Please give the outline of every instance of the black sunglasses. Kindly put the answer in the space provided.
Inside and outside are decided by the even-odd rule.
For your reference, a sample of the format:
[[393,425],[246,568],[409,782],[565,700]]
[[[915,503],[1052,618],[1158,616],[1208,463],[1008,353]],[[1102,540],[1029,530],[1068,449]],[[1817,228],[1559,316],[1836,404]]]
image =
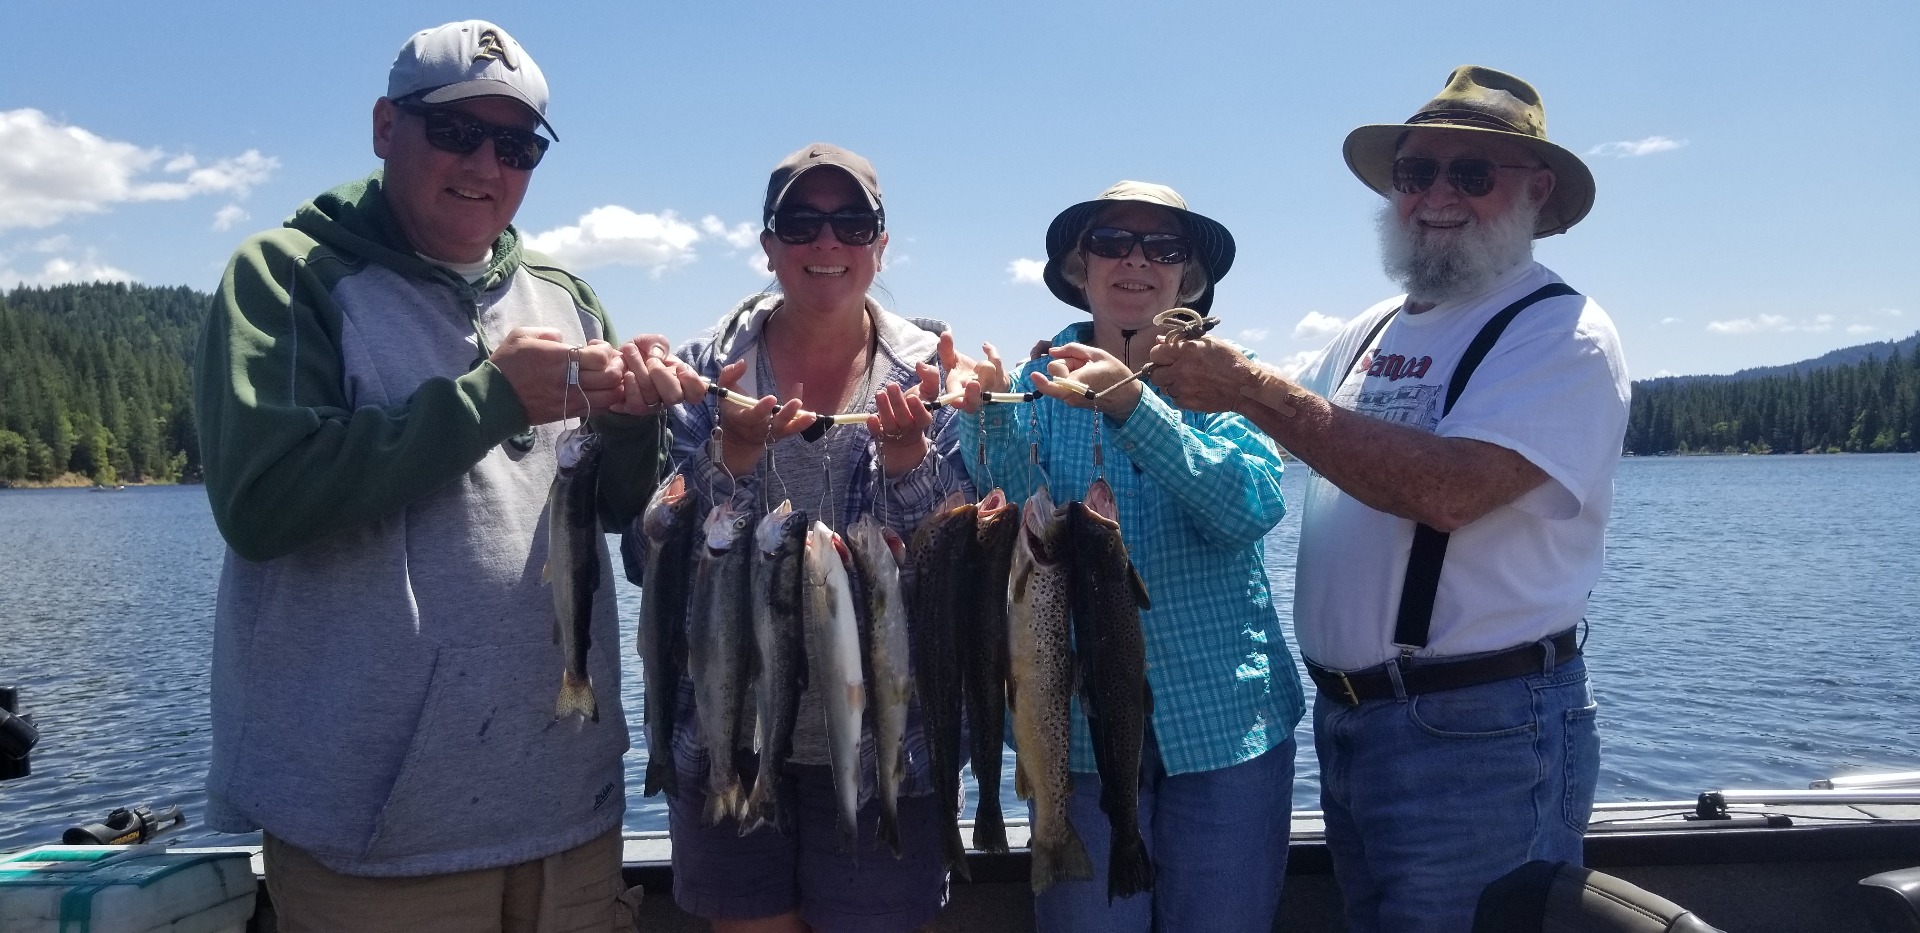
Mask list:
[[1165,264],[1177,264],[1187,262],[1192,257],[1192,243],[1185,235],[1164,233],[1139,233],[1115,227],[1097,227],[1087,231],[1081,242],[1082,248],[1097,256],[1112,259],[1123,259],[1130,255],[1136,243],[1140,245],[1144,257],[1153,262]]
[[472,154],[488,137],[493,140],[496,159],[505,167],[528,172],[539,164],[550,144],[549,140],[529,130],[495,125],[455,110],[433,107],[411,101],[395,102],[397,109],[423,118],[426,141],[436,149],[459,155]]
[[784,209],[776,211],[768,223],[768,229],[784,243],[799,245],[811,243],[819,236],[823,225],[831,225],[835,236],[842,244],[853,246],[871,245],[884,229],[884,216],[877,211],[848,209],[826,213],[809,209]]
[[[1477,198],[1489,194],[1494,186],[1494,170],[1501,168],[1534,170],[1540,166],[1499,164],[1486,159],[1464,158],[1447,161],[1445,172],[1453,187],[1465,196]],[[1434,158],[1420,157],[1403,157],[1395,160],[1392,167],[1393,188],[1403,194],[1416,194],[1428,190],[1440,176],[1442,161]]]

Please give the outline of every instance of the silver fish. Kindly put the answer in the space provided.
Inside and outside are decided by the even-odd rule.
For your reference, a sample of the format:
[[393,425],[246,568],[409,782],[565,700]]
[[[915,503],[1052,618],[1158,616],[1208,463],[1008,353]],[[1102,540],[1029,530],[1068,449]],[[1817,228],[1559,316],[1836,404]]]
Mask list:
[[861,781],[860,760],[861,732],[866,702],[857,624],[847,565],[851,558],[842,540],[825,524],[815,521],[809,531],[806,548],[806,598],[804,612],[808,631],[815,644],[813,680],[820,685],[843,847],[852,848],[857,830],[857,809]]
[[739,815],[745,801],[733,754],[739,744],[739,723],[748,685],[752,648],[750,596],[752,548],[750,542],[752,523],[749,515],[725,504],[712,508],[704,525],[705,542],[695,561],[693,604],[690,617],[689,659],[702,742],[708,754],[707,800],[703,816],[708,826]]
[[685,477],[677,474],[658,488],[641,517],[641,535],[647,543],[636,646],[643,665],[645,735],[648,753],[644,795],[652,796],[664,790],[673,795],[678,790],[671,748],[680,683],[687,669],[686,619],[690,596],[690,568],[699,529],[696,498],[687,493]]
[[597,705],[586,660],[590,648],[594,595],[601,583],[601,540],[596,492],[602,445],[597,434],[579,433],[562,447],[560,464],[548,495],[548,555],[542,579],[552,587],[555,616],[555,642],[562,645],[564,662],[555,715],[556,720],[577,714],[598,722]]
[[1009,584],[1008,635],[1010,658],[1008,689],[1016,751],[1015,791],[1020,798],[1033,801],[1033,821],[1030,829],[1031,885],[1036,894],[1062,878],[1091,878],[1093,864],[1069,817],[1067,805],[1071,790],[1069,755],[1074,665],[1070,637],[1068,544],[1063,517],[1057,513],[1044,486],[1024,502]]
[[791,751],[792,735],[808,673],[803,639],[804,563],[809,517],[784,501],[760,521],[754,534],[755,556],[752,573],[753,629],[757,661],[756,694],[757,712],[753,746],[760,762],[740,825],[742,835],[769,823],[791,837],[796,806],[780,771]]
[[851,525],[847,539],[859,570],[868,608],[859,618],[870,628],[863,639],[868,660],[869,692],[875,741],[877,790],[882,806],[878,830],[879,841],[889,846],[897,858],[901,855],[897,801],[905,771],[904,744],[908,708],[915,689],[911,672],[906,602],[900,575],[905,546],[893,531],[868,514]]

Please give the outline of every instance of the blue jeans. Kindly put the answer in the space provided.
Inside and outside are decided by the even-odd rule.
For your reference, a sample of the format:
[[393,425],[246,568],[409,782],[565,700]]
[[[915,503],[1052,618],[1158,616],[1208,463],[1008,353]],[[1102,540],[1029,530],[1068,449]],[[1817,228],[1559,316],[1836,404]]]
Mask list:
[[1086,933],[1206,930],[1224,933],[1270,933],[1278,910],[1288,855],[1296,742],[1292,737],[1253,760],[1219,770],[1166,776],[1151,729],[1143,752],[1139,815],[1140,828],[1156,873],[1153,890],[1108,902],[1107,869],[1111,840],[1109,820],[1099,807],[1099,776],[1075,772],[1068,813],[1095,866],[1093,879],[1062,880],[1035,896],[1036,928],[1041,933]]
[[1319,694],[1314,707],[1314,739],[1320,764],[1326,833],[1350,933],[1467,933],[1479,896],[1485,885],[1533,858],[1582,863],[1582,844],[1598,777],[1599,740],[1595,724],[1596,707],[1583,660],[1576,658],[1533,675],[1465,688],[1348,706]]

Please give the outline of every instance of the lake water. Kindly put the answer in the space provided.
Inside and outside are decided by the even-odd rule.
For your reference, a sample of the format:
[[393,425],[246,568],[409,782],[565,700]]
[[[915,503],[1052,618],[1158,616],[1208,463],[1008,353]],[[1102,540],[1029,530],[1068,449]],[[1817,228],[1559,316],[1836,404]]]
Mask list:
[[[1620,464],[1607,567],[1592,599],[1587,653],[1601,707],[1603,800],[1689,799],[1704,790],[1738,787],[1794,788],[1836,774],[1920,769],[1920,514],[1909,497],[1920,489],[1920,455],[1625,459]],[[0,684],[18,685],[42,735],[29,778],[0,783],[0,852],[57,840],[63,828],[135,803],[179,804],[197,825],[207,760],[210,629],[222,548],[200,487],[158,487],[107,493],[80,490],[0,491]],[[623,636],[624,698],[634,726],[628,830],[664,829],[663,799],[638,796],[645,758],[639,727],[641,687],[630,625]],[[1283,619],[1288,615],[1297,516],[1290,515],[1269,538],[1269,563]],[[1307,722],[1302,724],[1296,807],[1317,810],[1317,779]],[[635,617],[639,591],[620,580],[623,617]],[[1285,486],[1296,502],[1305,471],[1294,465]],[[1012,799],[1010,775],[1003,779],[1010,814],[1025,813]],[[207,831],[191,824],[183,839],[207,839]]]

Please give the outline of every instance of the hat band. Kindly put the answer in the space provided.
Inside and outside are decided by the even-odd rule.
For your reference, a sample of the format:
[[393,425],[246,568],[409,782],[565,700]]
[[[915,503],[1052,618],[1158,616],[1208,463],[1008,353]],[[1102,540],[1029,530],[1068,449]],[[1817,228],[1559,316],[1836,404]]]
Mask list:
[[1478,111],[1458,109],[1423,110],[1406,121],[1407,125],[1418,125],[1439,123],[1470,126],[1506,131],[1531,136],[1535,135],[1509,121],[1494,115]]

